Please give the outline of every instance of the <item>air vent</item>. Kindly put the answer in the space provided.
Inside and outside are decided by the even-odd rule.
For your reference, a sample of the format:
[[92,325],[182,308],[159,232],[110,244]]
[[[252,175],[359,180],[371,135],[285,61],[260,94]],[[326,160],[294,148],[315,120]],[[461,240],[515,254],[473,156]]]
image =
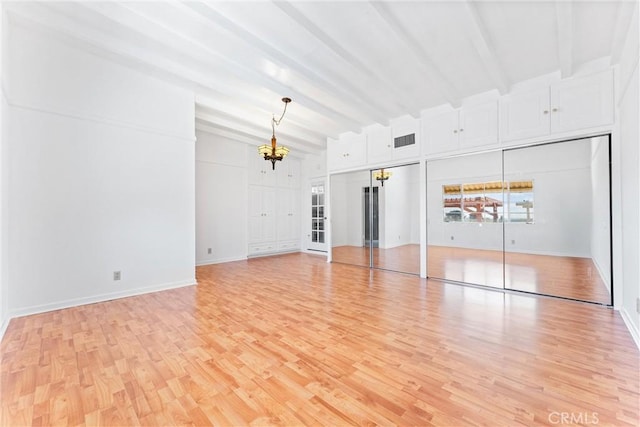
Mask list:
[[408,135],[402,136],[394,138],[394,148],[398,148],[415,144],[415,134],[410,134]]

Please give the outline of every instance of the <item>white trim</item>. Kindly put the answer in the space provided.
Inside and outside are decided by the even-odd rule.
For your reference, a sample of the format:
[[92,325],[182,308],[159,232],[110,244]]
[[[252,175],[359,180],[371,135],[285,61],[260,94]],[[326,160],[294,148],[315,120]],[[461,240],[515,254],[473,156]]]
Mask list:
[[102,294],[86,297],[70,299],[51,303],[27,307],[15,310],[9,311],[9,319],[19,317],[47,312],[56,310],[112,300],[167,290],[189,286],[194,286],[198,284],[194,276],[194,279],[159,284],[138,288],[132,290]]
[[1,342],[7,329],[10,322],[11,318],[7,318],[3,320],[2,324],[0,324],[0,342]]
[[629,331],[633,340],[638,348],[640,350],[640,330],[638,330],[636,326],[633,322],[631,317],[623,306],[619,311],[623,320]]
[[196,266],[202,266],[211,265],[229,262],[242,261],[247,259],[246,255],[241,257],[231,257],[223,258],[211,259],[207,259],[201,260],[196,262]]

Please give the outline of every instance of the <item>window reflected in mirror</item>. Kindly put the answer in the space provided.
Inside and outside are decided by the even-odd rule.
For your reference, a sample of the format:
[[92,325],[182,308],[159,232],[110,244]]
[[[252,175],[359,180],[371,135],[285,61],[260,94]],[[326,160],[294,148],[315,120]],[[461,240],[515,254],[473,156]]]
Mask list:
[[[504,182],[500,181],[465,184],[448,184],[442,186],[443,222],[520,222],[533,223],[533,180],[525,181]],[[503,202],[503,196],[506,201],[506,208]]]

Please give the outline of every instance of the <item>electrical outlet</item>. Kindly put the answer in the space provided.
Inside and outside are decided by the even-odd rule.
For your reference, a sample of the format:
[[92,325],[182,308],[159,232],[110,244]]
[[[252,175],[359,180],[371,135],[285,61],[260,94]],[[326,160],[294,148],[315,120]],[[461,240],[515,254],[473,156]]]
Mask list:
[[208,248],[207,251],[208,254],[212,254],[212,248]]
[[121,272],[119,271],[114,271],[113,274],[113,280],[116,281],[121,280]]

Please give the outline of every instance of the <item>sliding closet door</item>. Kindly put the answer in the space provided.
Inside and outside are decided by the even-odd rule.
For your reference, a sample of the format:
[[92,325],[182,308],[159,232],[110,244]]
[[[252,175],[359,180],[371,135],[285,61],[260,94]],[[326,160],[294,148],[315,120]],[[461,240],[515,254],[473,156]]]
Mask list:
[[373,247],[373,267],[383,269],[414,274],[420,274],[420,228],[419,183],[420,171],[419,164],[413,164],[381,169],[371,171],[372,179],[372,189],[377,191],[378,196],[375,200],[374,211],[374,225],[379,231],[378,238]]
[[332,175],[330,183],[331,231],[332,261],[337,262],[369,267],[371,266],[371,259],[368,224],[370,202],[369,198],[370,184],[370,175],[369,170]]
[[428,277],[479,285],[503,288],[503,222],[504,213],[502,167],[502,153],[498,151],[437,160],[427,161],[427,273]]
[[611,304],[610,211],[609,136],[604,136],[504,151],[505,207],[505,287],[516,290],[607,304]]

